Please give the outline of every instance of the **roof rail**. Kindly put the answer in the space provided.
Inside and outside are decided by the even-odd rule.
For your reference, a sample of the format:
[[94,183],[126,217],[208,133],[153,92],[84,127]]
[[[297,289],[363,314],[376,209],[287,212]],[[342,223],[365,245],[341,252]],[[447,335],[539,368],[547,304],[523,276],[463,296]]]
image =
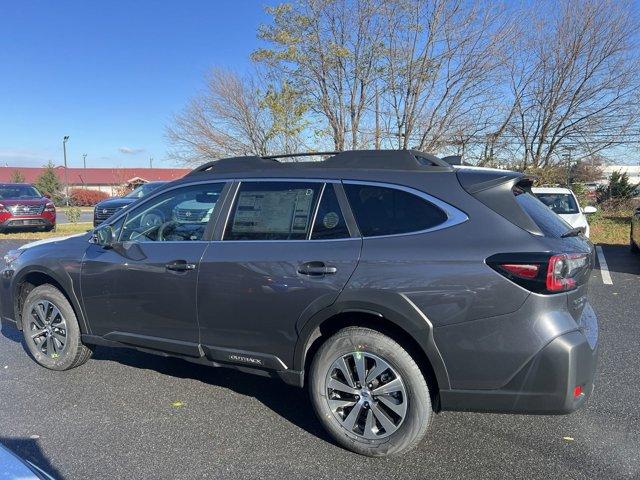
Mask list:
[[[430,154],[412,150],[354,150],[338,152],[333,151],[297,153],[265,156],[248,156],[225,158],[208,162],[196,168],[187,175],[191,175],[208,171],[213,169],[219,173],[229,173],[241,170],[257,170],[269,168],[283,168],[297,166],[304,166],[316,168],[356,168],[410,170],[422,170],[426,167],[438,167],[448,169],[452,168],[450,164]],[[308,156],[318,156],[329,157],[320,162],[304,162],[284,163],[277,159],[306,157]]]
[[337,155],[343,153],[338,151],[325,151],[321,152],[308,152],[288,154],[274,155],[264,156],[260,158],[268,159],[291,158],[297,157],[316,156],[327,156],[332,155],[330,156]]
[[187,176],[208,171],[214,168],[217,170],[231,170],[236,169],[241,166],[250,166],[253,168],[264,168],[278,163],[277,160],[270,158],[254,156],[243,156],[241,157],[236,157],[224,158],[208,162],[196,168],[187,174]]

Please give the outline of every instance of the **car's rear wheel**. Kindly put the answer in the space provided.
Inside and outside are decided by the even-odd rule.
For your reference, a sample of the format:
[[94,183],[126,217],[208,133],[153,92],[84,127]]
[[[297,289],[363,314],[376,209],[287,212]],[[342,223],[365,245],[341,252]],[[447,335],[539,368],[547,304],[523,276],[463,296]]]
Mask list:
[[65,370],[76,367],[86,362],[90,357],[92,352],[88,347],[81,343],[81,334],[76,315],[67,298],[54,286],[46,284],[37,287],[30,291],[24,302],[22,312],[22,327],[24,339],[29,352],[36,362],[45,367],[54,370]]
[[406,350],[391,338],[377,331],[360,327],[350,327],[337,332],[322,345],[314,357],[310,372],[309,388],[315,411],[323,425],[338,443],[349,450],[368,456],[379,456],[403,453],[416,446],[425,434],[433,415],[428,387],[420,368]]

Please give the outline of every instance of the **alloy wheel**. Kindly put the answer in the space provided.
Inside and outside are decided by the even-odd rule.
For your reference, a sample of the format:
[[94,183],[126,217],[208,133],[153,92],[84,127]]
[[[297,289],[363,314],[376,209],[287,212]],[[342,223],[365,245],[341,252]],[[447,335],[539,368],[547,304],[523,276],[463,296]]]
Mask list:
[[325,392],[328,405],[339,424],[351,434],[366,439],[381,439],[396,432],[406,417],[408,400],[405,386],[400,375],[386,360],[367,352],[357,351],[339,357],[332,364],[326,376],[325,385]]
[[58,358],[64,350],[67,342],[67,328],[66,321],[64,317],[57,306],[48,300],[40,300],[31,308],[31,316],[29,324],[30,337],[39,352],[51,358]]

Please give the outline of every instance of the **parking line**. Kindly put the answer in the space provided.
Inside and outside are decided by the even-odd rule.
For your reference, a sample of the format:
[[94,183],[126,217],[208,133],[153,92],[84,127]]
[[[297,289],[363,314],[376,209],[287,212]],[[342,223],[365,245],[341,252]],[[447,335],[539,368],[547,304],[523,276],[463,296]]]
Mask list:
[[596,246],[596,250],[602,278],[603,283],[606,285],[614,285],[609,271],[608,266],[603,250],[601,246]]

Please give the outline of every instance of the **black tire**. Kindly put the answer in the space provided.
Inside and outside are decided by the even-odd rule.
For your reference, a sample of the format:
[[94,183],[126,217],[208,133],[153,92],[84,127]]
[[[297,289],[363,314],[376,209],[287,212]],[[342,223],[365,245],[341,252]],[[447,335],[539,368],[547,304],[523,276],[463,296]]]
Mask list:
[[[310,369],[309,388],[312,403],[319,419],[325,428],[338,443],[347,449],[366,456],[383,456],[403,453],[417,446],[425,434],[430,424],[433,414],[428,386],[418,365],[402,346],[387,336],[377,331],[361,327],[348,327],[338,332],[327,340],[319,349],[315,355]],[[329,405],[329,400],[326,382],[337,360],[354,352],[362,352],[365,356],[370,354],[386,362],[400,377],[406,393],[406,412],[402,421],[398,423],[397,430],[385,437],[369,439],[344,428]],[[372,400],[370,405],[382,405],[376,400]],[[367,368],[365,378],[374,369]],[[357,417],[363,419],[360,423],[366,422],[366,417]],[[353,398],[365,398],[364,394]]]
[[44,227],[43,231],[45,232],[49,232],[53,230],[54,230],[55,226],[54,224],[54,226],[50,226]]
[[[92,350],[81,343],[81,333],[75,313],[67,298],[55,287],[49,284],[45,284],[37,287],[30,291],[25,300],[22,312],[22,330],[27,349],[34,360],[42,366],[52,370],[62,371],[74,368],[85,363],[91,356]],[[60,317],[52,313],[47,317],[53,321],[49,326],[59,335],[66,337],[65,345],[60,349],[60,342],[55,342],[50,355],[43,351],[42,344],[38,345],[33,338],[34,334],[40,331],[37,324],[39,320],[32,313],[34,309],[49,304],[57,308],[60,313]],[[38,336],[39,341],[46,342],[48,336],[52,335],[51,330],[43,336]],[[58,328],[62,323],[53,323],[61,318],[64,322],[65,329]]]

